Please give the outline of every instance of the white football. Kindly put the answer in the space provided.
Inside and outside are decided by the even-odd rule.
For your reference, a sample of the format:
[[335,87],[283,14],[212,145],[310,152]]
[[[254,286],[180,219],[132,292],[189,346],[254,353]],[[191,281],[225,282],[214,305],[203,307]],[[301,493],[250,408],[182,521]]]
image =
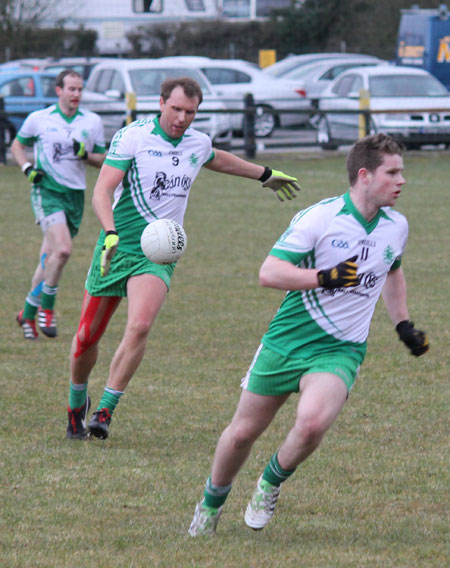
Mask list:
[[187,242],[187,236],[182,226],[178,223],[170,219],[159,219],[147,225],[141,236],[141,247],[146,257],[152,262],[159,264],[169,264],[178,260],[185,253]]

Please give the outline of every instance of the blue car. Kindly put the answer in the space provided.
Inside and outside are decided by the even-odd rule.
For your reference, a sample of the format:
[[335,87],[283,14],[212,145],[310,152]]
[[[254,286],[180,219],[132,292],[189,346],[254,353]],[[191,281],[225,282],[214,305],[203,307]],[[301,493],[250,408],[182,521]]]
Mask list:
[[19,70],[8,70],[0,71],[0,97],[2,97],[4,102],[5,120],[5,141],[9,146],[28,114],[36,110],[45,108],[57,102],[58,99],[55,90],[55,81],[57,74],[49,71],[44,72],[23,69]]

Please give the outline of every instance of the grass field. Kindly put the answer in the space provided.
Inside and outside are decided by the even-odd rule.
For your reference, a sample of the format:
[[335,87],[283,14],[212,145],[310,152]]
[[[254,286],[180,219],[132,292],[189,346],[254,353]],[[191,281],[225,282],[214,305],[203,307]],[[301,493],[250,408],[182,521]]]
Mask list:
[[[257,444],[234,485],[214,539],[193,539],[186,535],[196,501],[200,498],[219,434],[232,416],[240,391],[240,381],[283,294],[258,287],[257,272],[269,249],[297,210],[325,197],[342,193],[347,187],[344,156],[321,158],[270,155],[259,160],[300,177],[304,189],[295,201],[283,204],[253,182],[203,171],[193,188],[185,224],[189,247],[178,265],[169,297],[152,330],[146,356],[116,411],[108,441],[70,442],[65,439],[69,379],[68,360],[70,342],[77,326],[85,276],[99,227],[89,205],[96,172],[91,170],[85,218],[70,261],[64,273],[56,308],[60,334],[57,339],[25,342],[14,316],[22,305],[38,255],[40,232],[33,224],[26,180],[17,167],[0,167],[1,295],[0,313],[1,355],[0,396],[0,565],[5,568],[202,567],[217,568],[314,567],[444,567],[450,564],[449,532],[448,373],[450,354],[448,302],[450,261],[448,209],[450,169],[450,154],[429,152],[405,157],[407,184],[397,207],[410,221],[410,238],[403,264],[407,279],[411,319],[430,334],[431,352],[415,360],[399,342],[381,302],[375,313],[366,361],[349,402],[319,449],[284,486],[274,520],[263,532],[255,533],[244,527],[243,512],[261,470],[292,424],[297,397],[292,397]],[[123,301],[102,342],[100,359],[90,380],[90,393],[95,408],[104,386],[110,360],[123,332],[126,305]]]

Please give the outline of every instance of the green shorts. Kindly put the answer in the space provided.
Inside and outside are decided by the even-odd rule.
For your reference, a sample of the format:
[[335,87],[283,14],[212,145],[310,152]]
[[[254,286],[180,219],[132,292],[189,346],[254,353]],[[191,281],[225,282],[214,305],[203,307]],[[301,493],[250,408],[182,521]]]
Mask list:
[[92,262],[86,280],[86,289],[91,296],[110,296],[127,297],[127,282],[130,277],[145,274],[151,274],[161,278],[169,290],[172,277],[176,263],[172,263],[167,265],[161,265],[153,263],[142,255],[134,255],[117,251],[111,262],[109,273],[103,277],[100,274],[100,260],[102,249],[102,245],[97,245],[94,251]]
[[55,191],[35,185],[33,185],[31,191],[31,204],[37,222],[45,232],[46,228],[45,220],[54,214],[62,211],[65,216],[65,220],[72,238],[77,234],[80,227],[84,209],[85,192],[82,190],[68,190],[64,192]]
[[262,395],[277,396],[293,392],[299,392],[300,382],[303,375],[313,373],[331,373],[342,379],[346,386],[348,391],[350,391],[357,377],[362,360],[361,354],[347,346],[337,347],[335,351],[321,354],[317,354],[307,358],[290,358],[272,351],[261,344],[256,353],[246,375],[242,380],[241,386],[251,392]]

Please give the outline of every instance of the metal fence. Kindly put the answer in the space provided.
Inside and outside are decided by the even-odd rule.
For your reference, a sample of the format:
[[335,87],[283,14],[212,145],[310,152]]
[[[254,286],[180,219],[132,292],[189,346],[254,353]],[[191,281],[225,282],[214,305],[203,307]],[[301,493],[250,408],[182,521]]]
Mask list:
[[[255,131],[255,122],[262,107],[254,103],[253,95],[249,94],[244,97],[244,110],[198,110],[199,113],[244,114],[242,143],[233,145],[233,149],[243,150],[247,158],[255,158],[258,149],[263,148],[269,145],[272,149],[293,147],[312,146],[323,146],[317,140],[317,136],[304,142],[292,136],[291,141],[277,142],[276,140],[267,144],[268,139],[257,138]],[[359,121],[358,138],[362,137],[371,132],[371,116],[377,114],[396,114],[404,112],[413,113],[421,113],[425,112],[432,113],[446,112],[450,113],[450,109],[420,109],[404,111],[394,110],[371,110],[367,108],[360,108],[356,110],[333,110],[329,109],[321,111],[317,109],[307,110],[283,110],[275,109],[264,106],[264,113],[270,113],[276,115],[283,113],[290,114],[314,115],[318,117],[335,114],[346,114],[359,115]],[[4,111],[4,100],[0,96],[0,163],[6,163],[6,151],[7,151],[10,126],[9,116],[25,118],[29,113],[15,112],[9,114]],[[132,106],[123,112],[124,123],[129,123],[136,119],[137,110]],[[101,116],[122,114],[117,110],[99,110],[95,113]],[[334,145],[349,144],[348,140],[333,139]],[[450,148],[450,124],[449,126],[448,138],[443,142]],[[139,110],[139,115],[146,113]],[[149,115],[155,113],[148,111]]]

